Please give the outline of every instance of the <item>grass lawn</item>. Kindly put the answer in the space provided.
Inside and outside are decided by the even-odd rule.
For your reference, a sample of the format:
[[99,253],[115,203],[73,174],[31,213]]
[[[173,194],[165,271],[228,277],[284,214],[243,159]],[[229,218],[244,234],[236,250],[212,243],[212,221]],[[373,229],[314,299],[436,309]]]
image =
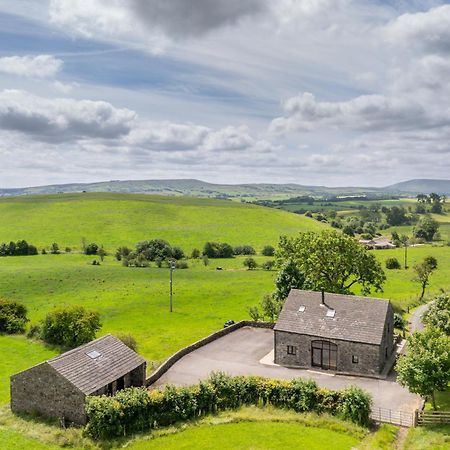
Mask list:
[[220,441],[220,448],[233,450],[262,449],[280,449],[292,448],[308,450],[321,450],[325,448],[332,448],[336,450],[352,449],[358,442],[357,438],[320,428],[306,427],[293,423],[259,422],[241,422],[213,426],[207,425],[197,427],[175,434],[157,438],[153,440],[138,442],[128,448],[135,450],[141,450],[162,449],[171,450],[192,449],[194,442],[196,450],[210,450],[217,449]]
[[0,198],[0,242],[23,239],[39,247],[49,246],[56,241],[62,249],[67,246],[80,249],[83,236],[87,241],[105,245],[106,250],[113,251],[120,245],[134,246],[137,242],[145,239],[162,238],[190,253],[194,247],[201,249],[207,240],[228,242],[232,245],[252,244],[259,252],[267,244],[276,245],[281,234],[291,235],[302,230],[321,230],[327,226],[309,218],[278,210],[223,200],[127,194],[68,194],[6,198]]
[[410,429],[404,444],[403,450],[448,450],[450,447],[450,425],[442,425],[438,426],[423,426]]
[[126,448],[131,450],[154,449],[214,449],[218,448],[229,449],[274,449],[295,448],[309,450],[328,448],[337,449],[351,449],[370,436],[368,430],[353,424],[328,415],[304,414],[274,408],[245,407],[234,411],[226,411],[194,421],[155,430],[149,433],[102,443],[93,441],[83,436],[82,429],[72,428],[62,430],[53,424],[31,418],[27,419],[15,416],[5,408],[0,408],[0,449],[5,450],[25,449],[30,450],[52,449],[65,447],[89,449]]

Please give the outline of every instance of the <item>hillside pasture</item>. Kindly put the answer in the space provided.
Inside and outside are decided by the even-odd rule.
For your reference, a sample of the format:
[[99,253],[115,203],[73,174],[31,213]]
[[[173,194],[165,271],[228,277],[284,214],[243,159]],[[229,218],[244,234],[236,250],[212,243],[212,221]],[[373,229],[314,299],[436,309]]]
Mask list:
[[96,193],[98,194],[83,193],[85,194],[67,194],[5,198],[0,198],[0,243],[24,239],[39,247],[49,247],[53,242],[57,242],[61,248],[70,247],[80,250],[82,238],[103,246],[110,251],[121,245],[132,246],[140,240],[162,238],[190,253],[193,248],[202,248],[206,240],[226,242],[234,245],[252,244],[259,252],[266,245],[276,245],[281,234],[292,235],[300,231],[319,231],[326,226],[315,220],[283,211],[247,204],[223,200],[147,195]]

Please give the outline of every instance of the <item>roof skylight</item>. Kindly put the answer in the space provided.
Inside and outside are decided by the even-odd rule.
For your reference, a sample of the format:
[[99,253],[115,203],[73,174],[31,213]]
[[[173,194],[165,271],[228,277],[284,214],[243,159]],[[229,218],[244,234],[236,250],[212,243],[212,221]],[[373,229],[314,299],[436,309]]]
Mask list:
[[304,312],[306,308],[306,306],[302,305],[301,305],[298,310],[298,312]]
[[101,353],[96,350],[92,350],[92,351],[86,353],[86,355],[90,357],[91,359],[95,359],[101,356]]
[[333,309],[328,309],[326,313],[326,317],[334,318],[335,316],[335,312],[337,312]]

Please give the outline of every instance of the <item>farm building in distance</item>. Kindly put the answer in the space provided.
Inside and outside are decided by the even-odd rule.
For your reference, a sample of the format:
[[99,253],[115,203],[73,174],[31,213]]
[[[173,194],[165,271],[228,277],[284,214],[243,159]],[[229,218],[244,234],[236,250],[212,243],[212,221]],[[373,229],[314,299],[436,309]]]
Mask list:
[[377,376],[381,373],[386,363],[390,358],[394,349],[393,328],[393,308],[388,300],[371,298],[292,289],[284,305],[274,329],[274,349],[275,363],[289,367],[326,369],[341,373],[369,375]]
[[11,377],[11,408],[13,412],[37,413],[44,416],[63,419],[78,424],[86,423],[85,404],[86,396],[107,394],[112,395],[117,391],[132,386],[141,386],[145,385],[146,367],[146,361],[114,336],[109,334],[21,372]]
[[365,248],[378,250],[379,249],[391,249],[396,248],[396,245],[392,243],[392,241],[385,237],[377,237],[379,238],[369,239],[361,239],[360,238],[359,243],[367,247]]

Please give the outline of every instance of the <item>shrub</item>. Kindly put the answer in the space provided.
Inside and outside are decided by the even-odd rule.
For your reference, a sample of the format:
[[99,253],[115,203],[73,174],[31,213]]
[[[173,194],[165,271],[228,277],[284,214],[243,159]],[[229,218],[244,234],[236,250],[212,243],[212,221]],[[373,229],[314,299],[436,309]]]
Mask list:
[[71,253],[72,249],[69,247],[65,247],[65,252],[67,253]]
[[51,244],[50,250],[51,254],[60,254],[59,245],[55,242]]
[[272,270],[274,268],[275,264],[276,263],[272,260],[267,260],[260,266],[265,270]]
[[251,246],[249,245],[245,245],[243,246],[238,246],[233,249],[234,255],[255,255],[256,253],[255,249]]
[[172,252],[172,257],[177,260],[179,260],[185,257],[184,251],[179,247],[173,247]]
[[401,315],[402,314],[396,313],[394,313],[394,327],[398,329],[403,330],[405,326],[405,321]]
[[131,349],[136,352],[138,347],[136,339],[130,334],[118,334],[117,336],[125,345]]
[[120,261],[123,259],[125,259],[130,255],[131,251],[127,246],[122,246],[116,249],[115,256],[118,261]]
[[20,333],[24,333],[26,324],[28,322],[27,315],[27,311],[26,307],[18,302],[0,299],[0,332],[9,334]]
[[197,259],[199,258],[201,254],[199,249],[196,248],[192,250],[191,257],[193,259]]
[[37,338],[41,338],[41,336],[42,330],[40,325],[36,324],[35,324],[31,326],[26,336],[30,339]]
[[257,263],[254,258],[249,257],[245,259],[243,263],[245,267],[249,268],[247,269],[249,270],[253,270],[257,268]]
[[94,311],[90,311],[81,306],[74,306],[70,307],[57,309],[47,314],[42,324],[42,336],[43,340],[51,344],[61,345],[65,347],[73,348],[93,340],[97,331],[101,328],[99,313]]
[[270,245],[266,245],[263,249],[262,251],[262,255],[265,256],[274,256],[275,252],[275,248],[274,247]]
[[166,386],[163,390],[153,390],[149,392],[144,388],[130,388],[119,391],[114,397],[102,396],[86,397],[86,410],[89,420],[85,430],[88,435],[96,439],[109,439],[168,425],[181,421],[191,420],[200,416],[230,408],[234,409],[246,405],[268,404],[280,408],[288,408],[298,412],[313,411],[321,412],[325,411],[339,415],[358,424],[368,425],[371,402],[370,396],[359,388],[351,387],[341,392],[320,389],[313,380],[295,379],[290,381],[241,376],[231,377],[223,373],[212,373],[207,380],[196,385],[187,387]]
[[252,306],[248,308],[248,312],[250,316],[253,321],[257,322],[263,319],[263,317],[258,307],[256,306]]
[[187,269],[189,267],[187,262],[185,261],[177,261],[176,264],[176,268],[179,269]]
[[11,241],[9,244],[5,243],[0,244],[0,256],[19,256],[34,255],[38,254],[38,250],[37,250],[36,246],[29,244],[24,240],[20,240],[16,242]]
[[94,243],[89,243],[85,248],[84,253],[87,255],[96,255],[99,248],[99,246],[98,245]]
[[349,420],[360,425],[366,426],[369,424],[372,401],[370,395],[358,387],[354,386],[350,386],[342,391],[340,396],[338,408],[338,412],[345,420]]
[[397,258],[393,257],[388,257],[385,263],[387,269],[400,269],[401,267],[401,265]]
[[204,247],[203,251],[203,255],[207,256],[209,258],[232,258],[234,250],[228,243],[207,242]]

